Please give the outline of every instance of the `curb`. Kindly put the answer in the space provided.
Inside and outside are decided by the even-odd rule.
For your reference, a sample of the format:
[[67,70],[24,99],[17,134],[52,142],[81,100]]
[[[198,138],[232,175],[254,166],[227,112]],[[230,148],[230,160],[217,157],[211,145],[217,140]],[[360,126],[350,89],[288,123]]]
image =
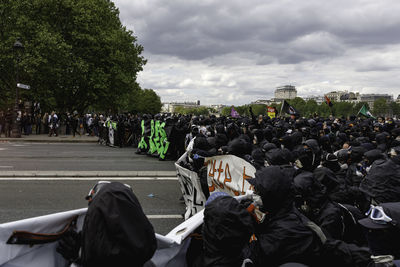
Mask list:
[[4,171],[0,173],[0,178],[19,177],[176,177],[176,171],[121,171],[117,172],[113,171],[67,171]]

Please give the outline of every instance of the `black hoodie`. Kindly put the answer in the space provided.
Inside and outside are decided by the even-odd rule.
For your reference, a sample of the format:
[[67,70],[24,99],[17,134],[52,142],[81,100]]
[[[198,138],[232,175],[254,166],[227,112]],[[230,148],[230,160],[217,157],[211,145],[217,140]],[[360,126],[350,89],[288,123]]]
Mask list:
[[142,208],[138,200],[130,188],[118,182],[113,182],[103,186],[90,203],[83,225],[82,266],[141,266],[152,257],[157,247],[155,235],[153,227],[143,212]]

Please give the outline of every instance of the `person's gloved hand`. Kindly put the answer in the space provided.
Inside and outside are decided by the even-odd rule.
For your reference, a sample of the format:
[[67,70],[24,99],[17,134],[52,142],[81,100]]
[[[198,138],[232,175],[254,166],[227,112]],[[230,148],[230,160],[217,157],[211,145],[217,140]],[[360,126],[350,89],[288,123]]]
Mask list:
[[74,229],[70,228],[62,237],[59,242],[58,247],[57,245],[56,251],[61,254],[64,258],[70,262],[76,262],[79,257],[79,252],[81,245],[81,232],[77,233]]

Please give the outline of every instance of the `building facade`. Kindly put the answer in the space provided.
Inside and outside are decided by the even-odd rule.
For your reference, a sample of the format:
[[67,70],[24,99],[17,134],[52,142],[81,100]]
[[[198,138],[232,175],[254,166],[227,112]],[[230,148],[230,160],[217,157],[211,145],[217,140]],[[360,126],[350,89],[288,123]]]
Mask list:
[[199,100],[195,102],[176,102],[162,103],[162,106],[161,111],[163,112],[170,113],[174,113],[176,108],[177,107],[192,108],[196,108],[200,107],[200,102]]
[[274,101],[276,102],[280,102],[286,99],[295,99],[293,98],[297,97],[297,91],[295,87],[295,86],[290,85],[287,85],[283,86],[277,87],[274,93]]
[[376,99],[384,98],[386,101],[388,103],[393,101],[393,97],[392,95],[384,94],[361,94],[359,100],[360,98],[359,102],[367,102],[369,106],[369,107],[373,108],[374,101],[378,100]]

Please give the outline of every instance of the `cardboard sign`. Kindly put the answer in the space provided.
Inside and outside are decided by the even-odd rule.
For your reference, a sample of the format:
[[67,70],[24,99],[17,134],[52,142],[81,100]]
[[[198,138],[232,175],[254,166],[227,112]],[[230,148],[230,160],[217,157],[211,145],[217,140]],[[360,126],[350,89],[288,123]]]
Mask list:
[[206,199],[201,188],[200,180],[196,172],[191,171],[179,165],[179,162],[185,161],[187,155],[187,151],[175,164],[178,179],[184,200],[186,205],[185,220],[186,220],[197,213],[204,208],[205,203]]
[[276,117],[276,109],[273,107],[267,107],[267,109],[268,115],[271,119]]
[[246,161],[236,156],[232,155],[224,155],[222,156],[218,156],[206,158],[208,174],[207,173],[207,178],[209,189],[210,194],[213,192],[225,192],[230,195],[235,196],[244,195],[248,189],[254,190],[253,186],[245,180],[255,177],[256,168]]

